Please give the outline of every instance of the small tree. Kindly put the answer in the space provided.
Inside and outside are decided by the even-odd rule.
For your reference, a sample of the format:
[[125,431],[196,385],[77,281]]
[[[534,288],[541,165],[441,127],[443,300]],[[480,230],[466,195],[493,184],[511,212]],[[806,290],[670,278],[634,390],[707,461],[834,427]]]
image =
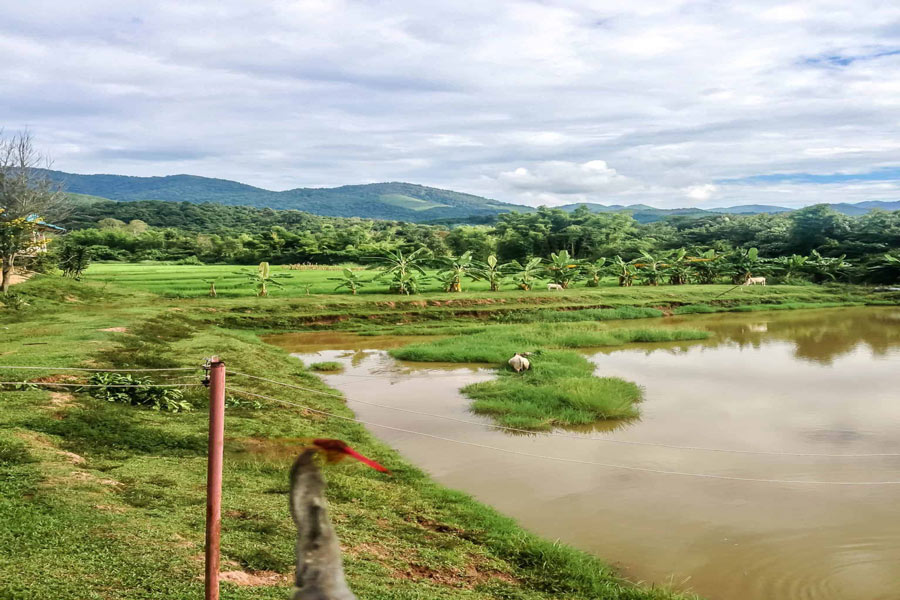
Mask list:
[[215,279],[203,279],[204,282],[209,285],[208,296],[211,297],[217,297],[217,292],[215,287],[217,280]]
[[743,284],[748,278],[752,276],[754,271],[760,267],[761,262],[758,256],[758,248],[750,248],[745,250],[738,248],[731,252],[727,258],[733,284]]
[[420,285],[427,280],[427,274],[425,270],[425,262],[430,254],[429,250],[423,247],[405,255],[402,250],[390,251],[380,257],[374,259],[377,267],[382,270],[381,278],[389,278],[389,288],[393,293],[406,294],[417,293]]
[[502,282],[510,268],[510,264],[500,264],[496,256],[491,254],[484,263],[476,263],[471,274],[480,280],[488,281],[491,291],[495,292],[499,290]]
[[540,273],[542,260],[539,256],[530,260],[524,265],[516,261],[512,261],[510,265],[513,272],[513,278],[519,288],[526,291],[531,291],[534,281]]
[[689,260],[694,271],[697,282],[701,284],[711,284],[715,283],[721,273],[721,257],[716,253],[715,249],[709,249],[698,257],[691,257]]
[[279,288],[285,287],[278,281],[278,278],[290,277],[286,274],[276,275],[272,275],[270,271],[270,266],[268,262],[261,262],[256,272],[248,273],[244,273],[253,284],[258,297],[264,297],[268,296],[268,286],[273,285]]
[[443,269],[436,274],[445,284],[446,291],[451,292],[462,292],[462,278],[468,275],[472,278],[471,270],[474,266],[471,251],[468,251],[457,257],[449,257],[441,259]]
[[84,270],[89,266],[91,259],[91,248],[75,243],[66,242],[61,245],[59,252],[59,268],[63,271],[63,276],[79,280]]
[[612,267],[618,279],[618,285],[621,287],[630,287],[633,285],[636,269],[634,265],[626,261],[621,256],[617,255],[613,258]]
[[340,277],[330,278],[328,279],[341,282],[335,287],[335,290],[339,290],[346,287],[353,295],[357,295],[359,289],[365,286],[367,282],[363,281],[358,274],[349,268],[344,268]]
[[586,287],[599,287],[601,279],[607,269],[606,262],[606,258],[600,258],[593,261],[586,261],[582,263],[582,270],[587,279]]
[[664,264],[660,257],[654,256],[645,251],[641,251],[642,257],[632,264],[639,269],[638,273],[643,281],[644,285],[658,286],[661,275],[661,270]]
[[42,217],[59,217],[64,204],[64,196],[55,183],[50,180],[42,169],[52,166],[50,161],[35,149],[30,134],[26,132],[7,138],[0,137],[0,264],[0,291],[6,293],[10,284],[15,260],[19,254],[31,248],[34,234]]
[[687,249],[681,248],[672,252],[666,260],[665,271],[669,278],[669,283],[673,285],[683,285],[688,283],[691,272],[690,266],[691,260],[687,255]]
[[579,275],[579,262],[570,256],[568,250],[563,249],[558,253],[552,253],[546,269],[547,273],[552,281],[564,288],[568,288],[570,284],[578,279]]

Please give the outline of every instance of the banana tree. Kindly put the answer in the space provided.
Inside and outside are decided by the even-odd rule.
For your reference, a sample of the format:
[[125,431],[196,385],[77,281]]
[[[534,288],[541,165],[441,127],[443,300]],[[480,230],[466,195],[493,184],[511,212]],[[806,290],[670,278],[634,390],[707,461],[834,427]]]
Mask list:
[[879,283],[900,283],[900,254],[895,251],[894,254],[887,253],[882,256],[873,264],[868,267],[869,270],[874,280]]
[[570,256],[568,250],[563,249],[558,253],[551,253],[549,261],[546,267],[546,271],[549,277],[554,283],[566,288],[579,277],[579,262]]
[[721,274],[722,268],[722,257],[716,253],[715,249],[710,249],[698,256],[694,257],[689,257],[690,264],[695,274],[696,281],[701,284],[714,284]]
[[376,268],[380,268],[382,272],[379,279],[389,278],[389,288],[393,293],[406,294],[417,293],[420,285],[428,279],[425,269],[427,259],[430,255],[430,251],[425,248],[420,248],[405,255],[402,250],[389,251],[382,256],[374,258]]
[[660,257],[656,257],[645,251],[641,251],[642,257],[633,263],[636,268],[639,269],[638,274],[645,285],[658,286],[662,274],[662,270],[665,264]]
[[582,264],[582,271],[587,279],[587,287],[599,287],[601,278],[607,269],[606,258],[602,258],[602,257],[593,261],[584,261]]
[[812,275],[814,282],[820,283],[826,280],[834,281],[846,271],[851,265],[845,261],[846,254],[839,257],[823,257],[817,250],[813,250],[806,264],[808,272]]
[[340,277],[328,278],[331,280],[339,282],[335,289],[338,290],[345,288],[349,290],[352,295],[357,295],[358,291],[369,282],[362,280],[360,276],[350,268],[344,268]]
[[739,248],[732,251],[727,257],[729,270],[733,284],[743,284],[761,265],[761,261],[758,256],[758,248],[741,249]]
[[636,267],[632,264],[626,261],[621,256],[616,255],[612,262],[611,268],[618,278],[618,285],[621,287],[632,287],[636,272]]
[[499,291],[502,282],[509,270],[510,264],[500,264],[495,255],[490,255],[484,263],[476,263],[471,270],[472,276],[489,283],[491,291]]
[[440,280],[445,283],[445,289],[449,292],[462,292],[462,278],[468,275],[470,278],[474,275],[470,271],[475,267],[471,251],[468,251],[459,256],[442,258],[440,262],[444,267],[436,274]]
[[690,264],[691,260],[687,255],[687,249],[681,248],[672,252],[666,260],[664,267],[666,275],[669,277],[669,283],[673,285],[683,285],[687,283],[691,274]]
[[805,270],[809,257],[793,254],[792,256],[780,257],[773,261],[777,266],[781,272],[782,279],[786,283],[790,283],[796,280]]
[[541,271],[542,258],[536,257],[529,260],[524,266],[518,261],[511,261],[510,266],[513,271],[513,279],[520,289],[527,291],[531,290],[535,279],[537,278]]
[[253,284],[258,297],[266,297],[268,294],[268,286],[272,285],[279,288],[285,287],[278,281],[278,278],[286,278],[291,276],[285,274],[277,275],[272,275],[269,262],[261,262],[256,272],[248,273],[244,273]]

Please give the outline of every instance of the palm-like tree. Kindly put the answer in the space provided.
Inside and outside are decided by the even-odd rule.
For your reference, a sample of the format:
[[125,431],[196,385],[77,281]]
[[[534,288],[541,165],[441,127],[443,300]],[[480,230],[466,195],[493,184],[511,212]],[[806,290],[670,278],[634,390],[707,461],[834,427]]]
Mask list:
[[618,283],[620,287],[632,287],[636,271],[635,265],[625,261],[621,256],[617,255],[613,259],[611,267],[618,278]]
[[805,270],[809,257],[795,254],[787,257],[780,257],[774,260],[774,262],[782,272],[782,277],[785,283],[791,283]]
[[760,267],[761,262],[758,256],[758,248],[750,248],[746,250],[738,248],[731,252],[727,257],[729,271],[730,271],[733,284],[738,284],[744,283],[748,278],[752,276],[754,271]]
[[423,247],[405,255],[402,250],[388,251],[382,256],[373,259],[376,266],[382,270],[380,278],[390,278],[389,288],[393,293],[406,294],[417,293],[419,286],[428,278],[425,269],[426,261],[430,255],[429,249]]
[[721,256],[716,253],[715,249],[710,249],[698,256],[689,258],[690,263],[695,273],[697,282],[701,284],[714,284],[721,274],[722,266]]
[[272,285],[279,288],[285,287],[278,281],[278,278],[289,278],[290,276],[286,274],[276,275],[272,275],[269,262],[261,262],[255,272],[243,273],[253,284],[256,290],[257,296],[265,298],[268,294],[268,287]]
[[669,283],[673,285],[684,285],[688,282],[691,271],[690,267],[692,259],[687,256],[687,250],[683,247],[672,252],[666,260],[664,267],[665,271],[669,278]]
[[331,280],[339,282],[335,289],[336,290],[347,288],[353,295],[357,295],[358,290],[365,286],[368,282],[361,279],[359,275],[350,268],[344,268],[340,277],[328,278]]
[[471,274],[478,279],[486,281],[489,283],[491,291],[499,291],[502,282],[509,270],[511,264],[500,264],[495,255],[490,255],[484,263],[476,263],[471,270]]
[[635,267],[639,269],[638,273],[645,285],[658,286],[664,264],[661,257],[651,255],[646,251],[641,251],[641,258],[633,263]]
[[540,273],[542,260],[540,257],[531,258],[524,266],[518,261],[511,261],[510,266],[513,271],[513,278],[519,288],[526,291],[531,291],[534,281]]
[[817,250],[813,250],[806,264],[808,270],[812,275],[815,282],[820,283],[826,280],[836,281],[839,276],[844,274],[845,270],[851,266],[845,260],[846,254],[839,257],[823,257]]
[[568,288],[570,284],[578,278],[579,274],[579,262],[570,256],[568,250],[563,249],[558,253],[552,253],[546,268],[547,273],[552,281],[564,288]]
[[440,260],[444,268],[438,273],[438,277],[445,283],[446,291],[453,292],[462,292],[462,278],[468,275],[471,279],[474,274],[470,272],[475,267],[471,251],[468,251],[457,257],[447,257]]
[[584,261],[582,264],[582,272],[587,278],[587,287],[598,287],[600,283],[601,278],[607,269],[606,262],[606,258],[601,257],[593,261]]
[[893,283],[900,282],[900,253],[895,252],[894,254],[887,253],[882,256],[873,264],[867,268],[872,274],[875,280],[880,283]]

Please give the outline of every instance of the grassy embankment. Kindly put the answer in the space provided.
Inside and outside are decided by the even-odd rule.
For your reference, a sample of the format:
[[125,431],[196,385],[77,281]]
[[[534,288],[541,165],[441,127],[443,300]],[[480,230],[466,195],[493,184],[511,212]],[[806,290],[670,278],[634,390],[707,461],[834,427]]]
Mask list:
[[[606,419],[625,419],[639,416],[637,405],[643,396],[637,384],[613,377],[597,377],[593,375],[594,365],[580,353],[565,349],[613,346],[636,342],[655,342],[705,339],[709,332],[686,329],[625,329],[601,330],[594,323],[563,324],[495,325],[487,331],[405,346],[390,351],[393,356],[402,360],[479,363],[489,363],[501,367],[499,378],[491,381],[469,385],[461,390],[475,401],[471,407],[475,413],[491,415],[503,426],[538,430],[561,426],[585,425]],[[502,368],[513,354],[526,351],[535,352],[530,358],[532,369],[521,373]]]
[[[294,531],[286,506],[287,470],[301,437],[340,437],[392,469],[390,478],[352,463],[327,469],[332,516],[344,545],[348,581],[361,598],[382,599],[432,598],[621,599],[675,598],[675,593],[629,585],[595,557],[526,533],[509,520],[464,495],[439,487],[354,422],[332,419],[291,406],[229,402],[227,421],[223,538],[224,569],[253,574],[258,585],[247,587],[224,583],[224,598],[288,598]],[[204,391],[196,388],[185,397],[196,407],[191,413],[170,414],[105,402],[80,393],[34,389],[0,391],[0,587],[5,598],[103,599],[108,598],[198,598],[201,594],[206,421]],[[219,327],[222,315],[291,310],[291,300],[273,298],[216,306],[204,302],[169,300],[112,285],[81,284],[40,276],[20,286],[18,292],[30,305],[22,311],[0,311],[0,356],[5,364],[86,366],[115,368],[194,366],[213,352],[226,358],[231,369],[327,390],[318,378],[281,350],[261,343],[255,333]],[[352,415],[340,398],[301,392],[293,392],[232,375],[230,384],[347,417]],[[4,372],[5,378],[70,380],[57,372]]]
[[[446,293],[429,288],[426,293],[411,297],[388,294],[384,283],[367,287],[357,296],[333,293],[335,282],[327,279],[339,275],[339,271],[292,271],[274,266],[275,273],[288,275],[284,289],[272,288],[269,299],[255,299],[253,288],[240,273],[253,271],[253,266],[216,265],[206,266],[114,263],[92,265],[86,273],[86,280],[141,292],[150,292],[173,298],[185,298],[185,306],[210,313],[209,321],[223,327],[259,330],[291,330],[319,328],[344,329],[373,334],[453,333],[479,330],[484,324],[559,321],[591,321],[613,319],[655,317],[674,312],[705,312],[807,308],[900,302],[898,295],[874,294],[862,287],[845,285],[757,286],[742,288],[724,284],[620,288],[610,279],[598,288],[577,287],[554,293],[540,287],[527,293],[508,285],[498,292],[490,292],[484,282],[467,283],[464,293]],[[218,276],[219,298],[206,298],[208,284],[203,281]],[[536,314],[536,307],[548,310]]]

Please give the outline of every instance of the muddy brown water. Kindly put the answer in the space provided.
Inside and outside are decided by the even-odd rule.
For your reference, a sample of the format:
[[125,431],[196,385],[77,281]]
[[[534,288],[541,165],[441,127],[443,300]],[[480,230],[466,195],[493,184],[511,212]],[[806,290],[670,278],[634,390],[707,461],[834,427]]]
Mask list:
[[[368,402],[484,423],[490,422],[467,411],[468,401],[457,391],[464,385],[494,376],[480,365],[401,363],[390,358],[383,349],[422,338],[365,338],[344,334],[294,334],[269,338],[308,361],[338,360],[346,366],[344,373],[324,376],[328,383],[346,393],[349,404],[362,420],[506,450],[581,461],[753,479],[874,482],[900,480],[900,457],[824,457],[696,451],[598,441],[619,440],[746,451],[815,454],[900,453],[900,308],[854,308],[684,317],[638,322],[640,326],[689,326],[709,329],[715,336],[700,342],[633,345],[590,353],[600,375],[622,376],[645,387],[641,420],[589,432],[559,432],[571,437],[513,435],[490,428],[372,406]],[[641,472],[530,457],[370,426],[372,431],[442,483],[470,493],[543,536],[561,540],[615,563],[628,578],[691,590],[714,600],[900,600],[900,485],[847,486],[724,480]]]

